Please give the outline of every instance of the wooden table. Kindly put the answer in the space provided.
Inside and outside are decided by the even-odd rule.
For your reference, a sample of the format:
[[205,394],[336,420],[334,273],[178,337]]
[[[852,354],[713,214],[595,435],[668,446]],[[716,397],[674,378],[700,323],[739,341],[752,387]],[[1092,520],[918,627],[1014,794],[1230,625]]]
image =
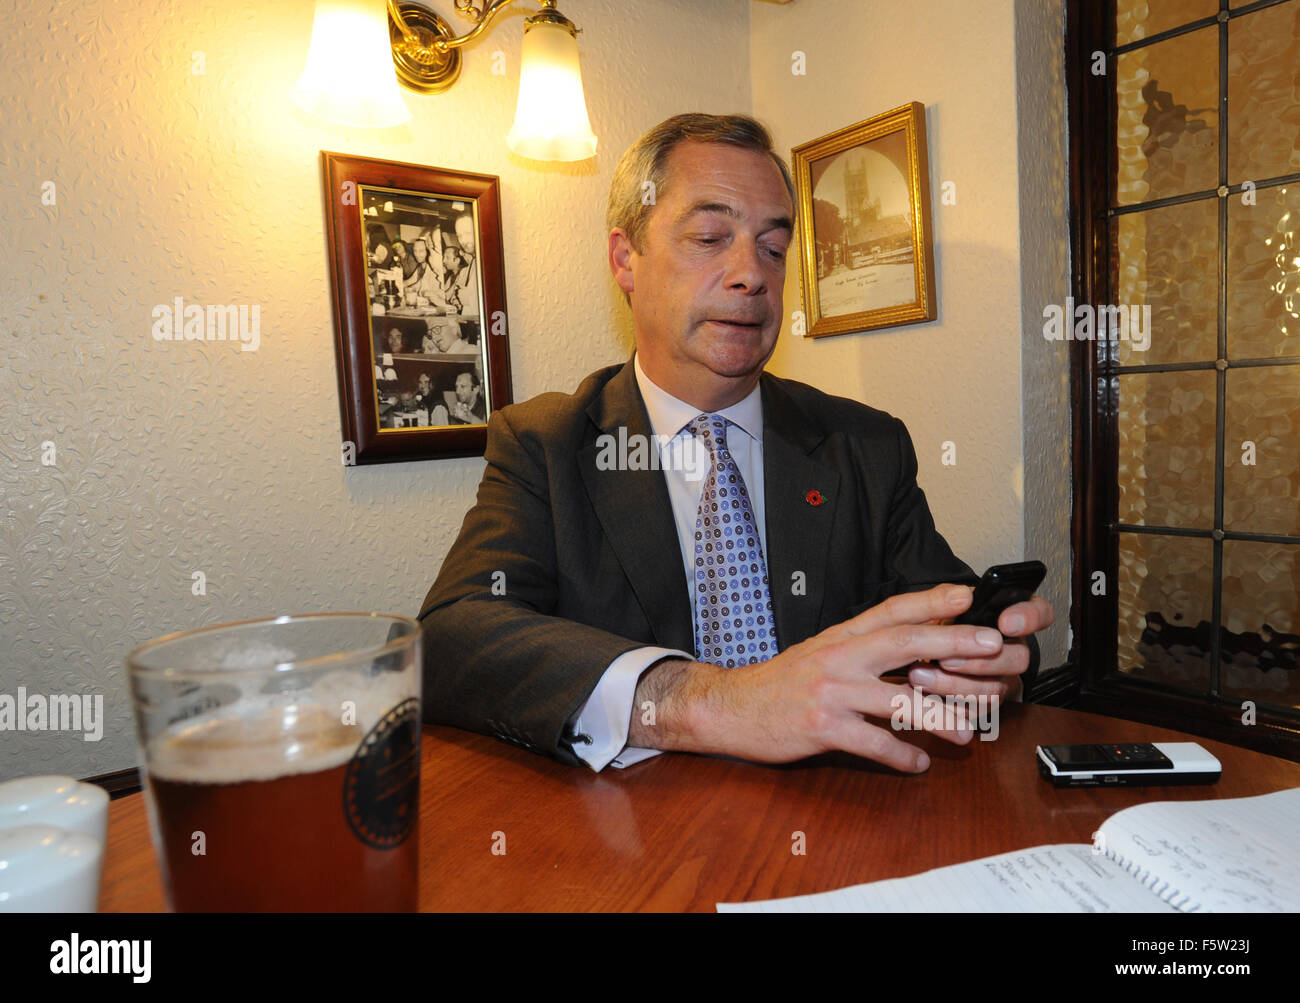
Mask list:
[[[1125,807],[1150,800],[1189,800],[1257,795],[1300,785],[1300,764],[1196,737],[1223,763],[1223,777],[1216,785],[1057,789],[1039,777],[1035,764],[1035,744],[1194,740],[1174,731],[1069,710],[1014,704],[1002,710],[999,739],[957,748],[924,735],[919,741],[933,757],[928,774],[907,777],[850,756],[827,756],[779,767],[668,753],[623,771],[610,768],[600,774],[567,766],[482,736],[443,727],[426,727],[423,738],[420,849],[422,911],[712,911],[717,903],[804,894],[909,874],[1011,850],[1049,843],[1088,843],[1104,818]],[[161,911],[164,901],[141,793],[111,803],[101,910],[106,911]],[[806,854],[791,853],[797,833],[802,833]]]

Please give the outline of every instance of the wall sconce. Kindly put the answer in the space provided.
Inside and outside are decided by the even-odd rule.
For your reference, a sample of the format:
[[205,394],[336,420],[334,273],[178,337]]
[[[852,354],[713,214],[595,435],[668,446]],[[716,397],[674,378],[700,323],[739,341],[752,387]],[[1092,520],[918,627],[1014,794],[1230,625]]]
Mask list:
[[[458,38],[439,14],[408,0],[317,0],[311,44],[304,73],[292,91],[292,100],[309,113],[341,124],[364,127],[389,127],[411,120],[397,82],[423,94],[447,90],[460,75],[460,48],[485,33],[495,16],[513,0],[492,0],[484,9],[471,0],[454,0],[457,13],[474,22],[474,28]],[[594,156],[598,139],[591,132],[581,77],[576,36],[578,29],[555,9],[556,0],[537,0],[542,9],[525,20],[516,116],[505,142],[513,152],[532,159],[558,161],[583,160]]]

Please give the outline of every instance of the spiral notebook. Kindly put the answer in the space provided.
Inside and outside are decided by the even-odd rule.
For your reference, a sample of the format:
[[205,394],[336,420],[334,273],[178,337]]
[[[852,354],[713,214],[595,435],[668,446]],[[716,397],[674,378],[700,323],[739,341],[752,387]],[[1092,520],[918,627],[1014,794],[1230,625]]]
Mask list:
[[718,903],[718,912],[1285,912],[1300,911],[1300,788],[1247,798],[1147,803],[1119,811],[1102,824],[1092,846],[1068,844],[1036,847],[927,871],[907,878],[884,880],[823,893],[748,903]]

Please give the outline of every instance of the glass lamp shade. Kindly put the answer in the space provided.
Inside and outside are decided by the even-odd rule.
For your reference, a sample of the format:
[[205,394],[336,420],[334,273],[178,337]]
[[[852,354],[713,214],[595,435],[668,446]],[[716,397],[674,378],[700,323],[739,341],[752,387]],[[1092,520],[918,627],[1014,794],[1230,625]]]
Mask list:
[[512,152],[531,159],[553,161],[578,161],[595,156],[597,138],[591,131],[580,72],[577,41],[567,29],[559,25],[540,23],[528,27],[523,40],[519,90],[515,121],[505,141]]
[[305,69],[290,96],[302,110],[318,117],[344,125],[371,128],[391,127],[409,121],[412,116],[401,95],[392,58],[386,0],[317,0],[311,41]]

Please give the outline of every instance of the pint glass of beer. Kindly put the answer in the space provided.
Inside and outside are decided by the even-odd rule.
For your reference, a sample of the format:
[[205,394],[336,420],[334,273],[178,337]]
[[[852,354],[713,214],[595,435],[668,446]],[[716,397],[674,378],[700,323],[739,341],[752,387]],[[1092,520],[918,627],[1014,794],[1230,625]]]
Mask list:
[[150,823],[169,906],[173,911],[415,911],[417,900],[420,731],[420,626],[412,619],[381,614],[341,613],[289,616],[209,627],[163,637],[137,648],[126,658],[142,752]]

